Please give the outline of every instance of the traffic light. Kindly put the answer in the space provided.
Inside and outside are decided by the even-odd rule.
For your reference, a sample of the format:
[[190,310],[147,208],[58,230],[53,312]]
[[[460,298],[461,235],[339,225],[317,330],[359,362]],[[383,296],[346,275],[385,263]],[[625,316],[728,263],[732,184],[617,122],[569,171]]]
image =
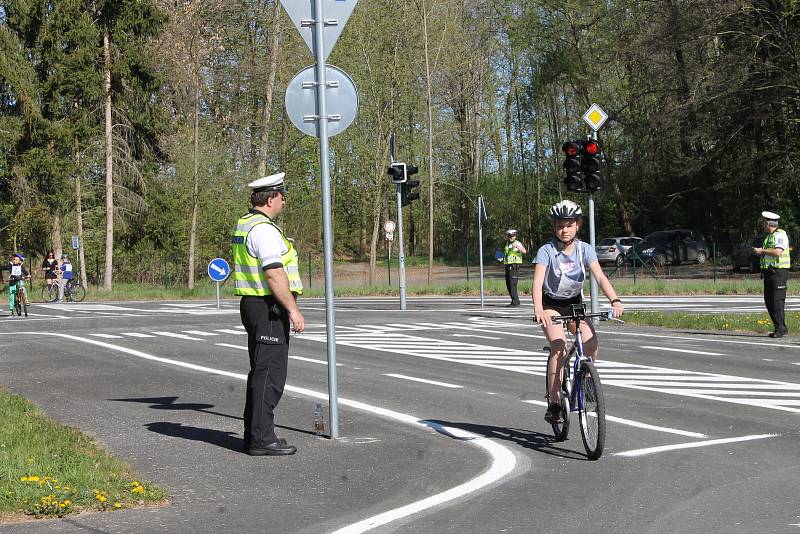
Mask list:
[[402,184],[406,182],[407,178],[407,168],[405,163],[401,162],[393,162],[387,169],[387,173],[390,177],[391,181],[396,184]]
[[602,173],[601,148],[597,140],[585,140],[582,144],[581,169],[583,173],[585,188],[589,193],[602,190]]
[[411,165],[405,165],[406,174],[406,178],[405,182],[401,184],[401,206],[408,206],[411,202],[420,198],[420,193],[412,190],[420,185],[420,181],[418,180],[407,179],[408,177],[417,173],[418,171],[418,167]]
[[563,165],[566,171],[566,176],[563,180],[568,191],[575,192],[583,190],[583,180],[581,174],[581,158],[582,148],[579,141],[565,142],[561,148],[565,155],[565,159]]

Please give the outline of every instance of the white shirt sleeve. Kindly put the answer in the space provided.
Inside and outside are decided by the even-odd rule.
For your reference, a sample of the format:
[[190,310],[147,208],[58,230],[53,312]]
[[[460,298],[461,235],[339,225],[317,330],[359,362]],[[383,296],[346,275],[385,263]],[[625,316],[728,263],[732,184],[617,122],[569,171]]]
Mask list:
[[279,232],[273,225],[264,223],[254,226],[248,234],[246,242],[247,249],[250,254],[259,259],[262,268],[268,265],[276,263],[281,263],[281,257],[288,249]]
[[779,233],[781,234],[776,235],[775,248],[780,248],[784,250],[788,250],[789,246],[787,235],[783,233]]

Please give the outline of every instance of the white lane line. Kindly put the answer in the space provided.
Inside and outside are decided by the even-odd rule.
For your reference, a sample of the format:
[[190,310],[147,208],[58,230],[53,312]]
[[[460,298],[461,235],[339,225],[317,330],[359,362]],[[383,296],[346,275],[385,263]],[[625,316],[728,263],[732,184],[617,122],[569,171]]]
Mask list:
[[[625,425],[643,429],[657,431],[690,437],[703,438],[707,437],[705,434],[683,430],[644,423],[609,415],[606,415],[606,420]],[[532,400],[524,400],[524,402],[544,407],[547,408],[547,403],[542,401]]]
[[156,331],[151,332],[151,333],[162,336],[175,338],[180,339],[196,341],[201,341],[201,339],[194,337],[189,336],[182,334],[170,332]]
[[196,330],[186,330],[181,332],[194,335],[201,336],[216,336],[220,334],[212,332],[207,332]]
[[[308,362],[318,364],[324,365],[328,365],[327,361],[309,358],[297,356],[289,356],[290,360],[291,359]],[[238,349],[245,350],[249,349],[245,346],[236,345],[224,343],[215,343],[215,345],[220,346]],[[336,366],[341,367],[344,365],[340,363],[337,363]]]
[[111,339],[121,339],[122,337],[123,336],[109,334],[95,333],[91,334],[88,334],[94,337],[104,338]]
[[487,336],[474,334],[451,334],[451,336],[456,337],[465,337],[480,338],[484,339],[497,340],[502,339],[498,337]]
[[[457,428],[448,427],[407,414],[340,397],[338,403],[347,406],[417,427],[432,430],[466,444],[479,447],[491,456],[492,463],[482,474],[448,490],[409,504],[368,518],[337,530],[334,534],[353,534],[360,533],[454,500],[460,499],[485,487],[496,484],[513,471],[516,465],[516,458],[511,450],[483,436]],[[19,332],[0,335],[50,335],[93,344],[149,360],[208,373],[245,380],[247,375],[155,356],[139,351],[87,338],[58,333]],[[328,400],[327,393],[286,385],[285,390],[316,399]]]
[[435,385],[447,388],[463,388],[463,386],[442,382],[419,378],[409,376],[400,374],[388,373],[390,374],[384,374],[384,376],[392,377],[400,379]]
[[675,450],[694,448],[753,440],[760,439],[764,439],[779,436],[779,434],[759,434],[739,437],[735,438],[727,438],[680,444],[662,446],[626,451],[614,454],[615,456],[636,457],[657,453]]
[[232,334],[246,335],[246,332],[238,330],[230,329],[216,329],[215,332],[225,333]]
[[126,333],[121,333],[121,335],[139,338],[153,338],[157,336],[155,336],[150,334],[146,334],[137,332],[130,332]]
[[658,350],[663,351],[676,352],[694,354],[701,355],[720,356],[724,356],[724,354],[711,352],[700,351],[694,350],[673,348],[669,348],[661,346],[641,346],[641,348],[646,349]]

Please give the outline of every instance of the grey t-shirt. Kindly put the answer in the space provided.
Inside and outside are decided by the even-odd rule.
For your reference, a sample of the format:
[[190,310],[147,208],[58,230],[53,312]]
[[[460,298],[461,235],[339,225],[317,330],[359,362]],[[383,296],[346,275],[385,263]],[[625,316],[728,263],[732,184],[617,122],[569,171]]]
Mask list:
[[559,250],[557,242],[552,240],[539,248],[533,262],[535,264],[542,264],[547,267],[543,285],[544,293],[552,298],[563,299],[574,297],[581,293],[582,286],[586,278],[586,272],[592,262],[598,261],[596,253],[592,246],[576,239],[574,243],[573,253],[569,256]]

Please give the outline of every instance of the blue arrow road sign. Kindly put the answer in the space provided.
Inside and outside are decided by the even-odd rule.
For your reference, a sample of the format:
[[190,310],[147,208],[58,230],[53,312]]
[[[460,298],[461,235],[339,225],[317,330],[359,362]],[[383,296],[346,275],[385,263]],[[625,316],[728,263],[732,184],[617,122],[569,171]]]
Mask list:
[[208,274],[211,279],[216,282],[222,282],[230,275],[230,267],[226,260],[221,258],[216,258],[211,260],[207,269]]

